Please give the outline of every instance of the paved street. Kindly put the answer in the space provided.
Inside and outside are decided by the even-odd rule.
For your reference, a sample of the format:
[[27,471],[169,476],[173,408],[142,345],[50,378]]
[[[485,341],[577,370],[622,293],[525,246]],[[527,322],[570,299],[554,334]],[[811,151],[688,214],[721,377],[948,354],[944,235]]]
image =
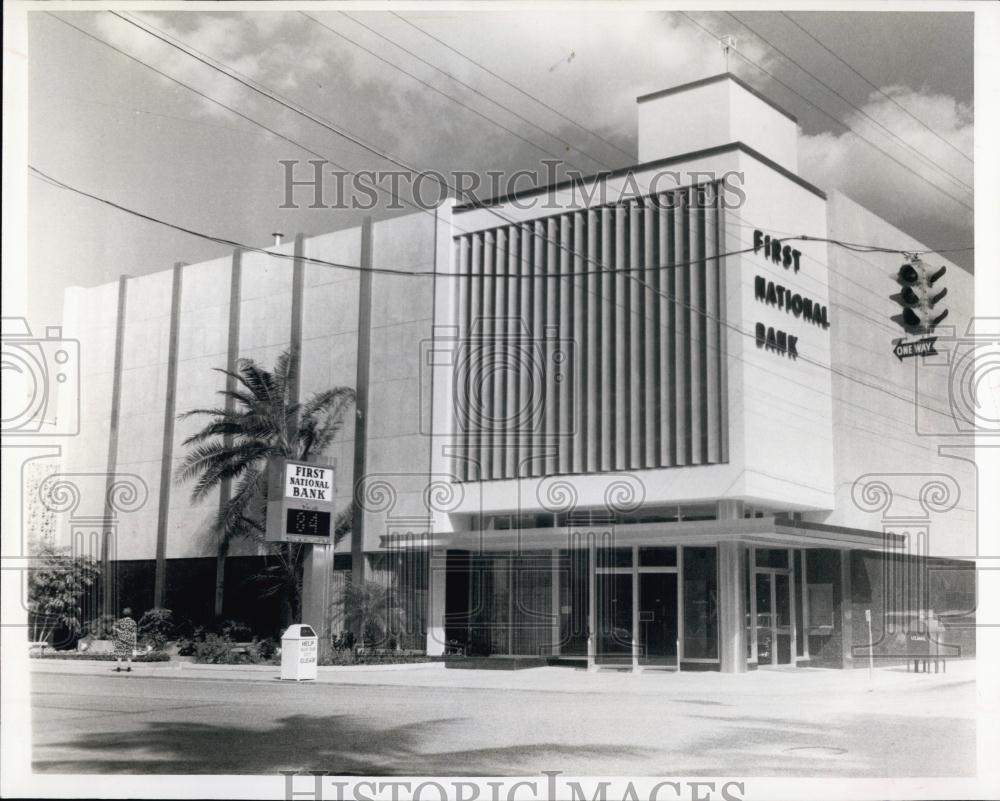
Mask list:
[[282,769],[317,769],[339,774],[416,775],[523,775],[554,769],[577,775],[898,776],[962,776],[975,771],[975,663],[954,663],[946,676],[879,670],[871,683],[866,671],[785,670],[744,675],[646,673],[638,676],[547,667],[515,672],[446,670],[439,664],[392,670],[321,669],[320,682],[299,685],[275,681],[275,668],[237,669],[142,665],[131,675],[111,673],[108,664],[68,665],[35,662],[32,669],[34,766],[38,772],[101,773],[272,773]]

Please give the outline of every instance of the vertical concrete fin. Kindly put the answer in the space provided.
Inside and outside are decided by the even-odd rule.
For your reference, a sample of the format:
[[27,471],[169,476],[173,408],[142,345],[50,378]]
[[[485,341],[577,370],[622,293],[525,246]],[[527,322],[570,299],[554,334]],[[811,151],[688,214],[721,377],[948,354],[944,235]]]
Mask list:
[[687,259],[689,263],[686,269],[689,277],[687,307],[689,322],[688,348],[689,354],[690,428],[689,463],[695,465],[703,463],[703,390],[704,386],[702,371],[703,366],[702,351],[705,342],[704,331],[705,322],[704,309],[704,242],[701,229],[703,197],[699,187],[692,187],[689,191],[687,230],[689,243]]
[[157,522],[154,585],[154,608],[166,608],[166,549],[167,545],[172,467],[176,409],[176,396],[180,310],[184,264],[178,262],[173,268],[167,365],[166,388],[164,404],[164,419],[162,440]]
[[632,200],[627,207],[629,234],[628,256],[629,302],[628,307],[629,371],[628,393],[629,397],[629,446],[628,467],[641,467],[644,462],[644,379],[644,328],[645,294],[643,266],[644,249],[643,244],[643,210],[638,200]]
[[572,472],[573,442],[569,434],[573,422],[571,418],[573,398],[572,386],[573,378],[571,360],[566,358],[563,352],[573,335],[572,320],[572,306],[574,299],[573,263],[574,221],[572,214],[564,214],[559,217],[559,233],[558,278],[552,282],[558,285],[559,301],[557,319],[558,338],[549,351],[550,357],[546,361],[546,369],[556,374],[555,386],[558,412],[556,428],[549,434],[553,436],[553,445],[558,449],[558,468],[561,473]]
[[581,419],[580,424],[586,434],[586,456],[584,471],[591,472],[600,470],[601,445],[606,425],[600,414],[601,392],[601,364],[602,358],[600,341],[602,288],[598,271],[605,269],[601,252],[601,212],[587,211],[587,288],[586,341],[579,344],[585,349],[585,353],[578,353],[578,358],[586,360],[585,374],[579,385],[586,394],[586,410]]
[[118,592],[116,574],[116,569],[113,565],[116,549],[112,539],[110,523],[115,511],[111,508],[111,491],[117,470],[119,426],[121,399],[121,384],[125,329],[125,316],[127,305],[127,287],[129,276],[120,275],[118,285],[117,310],[111,405],[109,420],[109,434],[106,464],[106,485],[104,514],[105,526],[101,533],[102,592],[102,607],[104,615],[118,615]]
[[654,198],[649,198],[643,211],[644,242],[643,265],[645,269],[637,278],[643,283],[645,304],[643,325],[645,331],[644,354],[644,409],[643,418],[645,427],[644,454],[644,467],[653,468],[660,464],[659,442],[661,434],[659,405],[662,394],[662,383],[659,358],[662,333],[660,318],[660,283],[663,272],[660,268],[659,254],[660,250],[658,210]]
[[690,464],[689,451],[691,429],[690,424],[690,409],[688,385],[688,370],[689,358],[688,345],[690,320],[685,305],[688,301],[688,273],[685,263],[687,259],[688,245],[687,205],[685,193],[681,191],[674,194],[674,244],[672,274],[674,278],[673,296],[674,316],[674,366],[676,454],[675,464],[681,466]]
[[705,296],[706,306],[704,354],[706,363],[705,376],[705,403],[706,459],[709,463],[721,462],[720,398],[719,377],[720,304],[719,285],[718,234],[718,183],[708,184],[705,213]]
[[600,398],[601,436],[599,453],[600,471],[610,471],[615,467],[614,448],[616,438],[614,381],[616,376],[615,357],[615,313],[614,294],[616,277],[606,271],[614,267],[614,210],[604,206],[600,210],[601,228],[600,240],[602,272],[598,277],[601,305],[600,343],[601,347]]
[[[354,498],[364,497],[364,484],[366,476],[367,419],[368,407],[371,338],[372,273],[373,257],[373,230],[371,217],[364,217],[361,229],[361,247],[359,293],[357,362],[355,386],[356,421],[353,460],[353,477],[355,484]],[[364,543],[364,510],[356,499],[353,506],[351,539],[352,581],[356,586],[361,586],[365,580]]]
[[659,365],[661,378],[660,431],[660,443],[661,465],[668,466],[676,465],[676,426],[675,413],[676,407],[675,366],[675,304],[674,300],[675,282],[673,263],[674,214],[669,194],[660,195],[658,213],[659,264],[661,268],[659,282],[660,293],[659,304]]
[[613,385],[615,400],[614,418],[615,422],[614,469],[623,470],[627,468],[629,453],[629,413],[628,400],[625,396],[625,390],[628,385],[629,356],[628,325],[629,298],[627,288],[628,279],[624,271],[628,266],[627,212],[624,206],[618,206],[614,208],[615,220],[615,249],[614,266],[617,271],[614,278],[615,290],[614,298],[615,312],[615,336],[613,344],[615,356],[615,379]]

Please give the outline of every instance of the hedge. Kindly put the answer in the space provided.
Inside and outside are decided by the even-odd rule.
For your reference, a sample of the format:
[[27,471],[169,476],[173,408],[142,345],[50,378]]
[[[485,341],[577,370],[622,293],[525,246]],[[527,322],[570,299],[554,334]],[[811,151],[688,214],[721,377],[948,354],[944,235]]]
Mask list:
[[[47,650],[41,653],[32,653],[30,658],[39,659],[50,659],[74,661],[116,661],[117,657],[112,653],[91,654],[87,652]],[[158,662],[165,662],[170,660],[170,656],[163,652],[152,652],[140,654],[134,657],[132,661],[137,663]]]

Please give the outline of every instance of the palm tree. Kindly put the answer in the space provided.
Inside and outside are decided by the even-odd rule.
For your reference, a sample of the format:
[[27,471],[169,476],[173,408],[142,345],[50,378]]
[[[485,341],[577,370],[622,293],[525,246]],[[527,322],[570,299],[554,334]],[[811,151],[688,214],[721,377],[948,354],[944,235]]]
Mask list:
[[[193,503],[201,500],[225,483],[234,487],[221,504],[214,525],[219,538],[215,609],[217,618],[222,614],[224,562],[232,542],[240,538],[264,535],[268,462],[275,457],[306,461],[323,453],[343,426],[344,415],[356,398],[353,388],[337,387],[316,393],[303,403],[292,401],[295,365],[288,350],[279,356],[272,371],[268,371],[251,359],[240,359],[236,371],[215,369],[228,377],[227,388],[218,393],[227,401],[222,408],[194,409],[179,415],[179,420],[198,415],[210,418],[203,428],[183,441],[188,452],[176,472],[177,482],[195,480],[191,495]],[[282,593],[284,623],[296,619],[300,604],[301,567],[305,549],[297,543],[272,543],[271,556],[276,560],[267,571],[274,590]]]
[[348,583],[345,588],[343,603],[344,608],[343,621],[349,631],[360,632],[360,643],[362,647],[385,645],[393,634],[401,630],[405,622],[405,613],[402,607],[396,604],[391,589],[375,581],[368,580],[358,584]]

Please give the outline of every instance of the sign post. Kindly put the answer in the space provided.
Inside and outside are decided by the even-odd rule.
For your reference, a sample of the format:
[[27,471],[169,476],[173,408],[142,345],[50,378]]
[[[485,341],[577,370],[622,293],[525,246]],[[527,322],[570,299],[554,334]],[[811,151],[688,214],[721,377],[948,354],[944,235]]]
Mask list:
[[327,637],[333,552],[335,470],[333,465],[291,460],[273,460],[269,466],[267,515],[266,520],[265,541],[296,543],[308,545],[303,562],[301,620],[296,622],[309,625],[323,638]]
[[865,615],[868,629],[869,661],[869,674],[870,680],[873,679],[873,646],[872,623],[871,609],[866,609]]

